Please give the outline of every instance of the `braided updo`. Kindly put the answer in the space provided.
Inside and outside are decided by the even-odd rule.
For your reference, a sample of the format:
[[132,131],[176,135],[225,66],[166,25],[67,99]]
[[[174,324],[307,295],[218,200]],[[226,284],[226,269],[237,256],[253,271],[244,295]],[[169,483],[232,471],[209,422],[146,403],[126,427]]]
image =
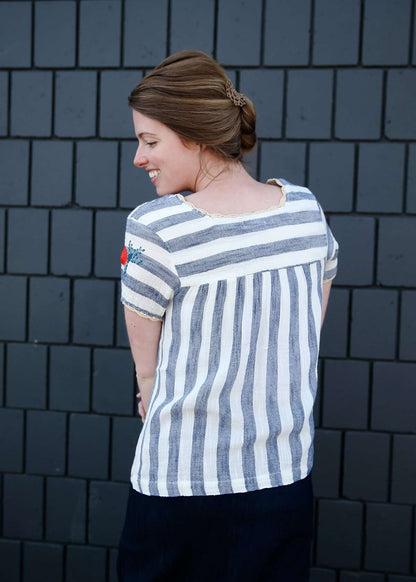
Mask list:
[[255,131],[256,115],[253,104],[248,97],[236,91],[222,67],[208,55],[200,51],[186,50],[172,55],[164,60],[144,77],[140,83],[134,88],[129,97],[129,104],[131,108],[166,125],[185,140],[191,141],[206,146],[215,154],[227,160],[241,161],[244,154],[250,153],[256,145],[257,139]]

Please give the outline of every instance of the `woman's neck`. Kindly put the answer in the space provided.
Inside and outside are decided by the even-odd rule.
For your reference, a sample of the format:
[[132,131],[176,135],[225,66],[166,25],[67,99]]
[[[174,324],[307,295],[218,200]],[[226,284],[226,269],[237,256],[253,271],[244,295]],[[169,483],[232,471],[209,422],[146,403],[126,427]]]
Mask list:
[[201,168],[200,174],[197,178],[195,186],[194,193],[210,192],[216,192],[229,191],[231,185],[233,188],[255,182],[245,169],[241,162],[225,162],[214,159],[209,165],[207,164]]

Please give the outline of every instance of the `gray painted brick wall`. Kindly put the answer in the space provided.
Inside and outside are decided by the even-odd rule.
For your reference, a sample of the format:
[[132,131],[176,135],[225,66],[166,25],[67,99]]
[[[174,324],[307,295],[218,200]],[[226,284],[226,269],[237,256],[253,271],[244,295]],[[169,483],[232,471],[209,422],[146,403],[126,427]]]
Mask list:
[[10,582],[85,582],[116,582],[116,548],[124,514],[131,460],[141,425],[135,413],[135,379],[119,296],[119,258],[126,215],[133,207],[155,196],[150,182],[132,163],[136,145],[126,96],[143,75],[170,52],[193,47],[215,55],[239,88],[257,105],[259,146],[248,162],[262,180],[275,175],[309,186],[320,200],[340,247],[340,265],[322,333],[319,390],[315,411],[315,531],[311,582],[416,582],[416,387],[416,37],[416,0],[21,0],[0,2],[0,487],[2,503],[0,525],[0,579]]

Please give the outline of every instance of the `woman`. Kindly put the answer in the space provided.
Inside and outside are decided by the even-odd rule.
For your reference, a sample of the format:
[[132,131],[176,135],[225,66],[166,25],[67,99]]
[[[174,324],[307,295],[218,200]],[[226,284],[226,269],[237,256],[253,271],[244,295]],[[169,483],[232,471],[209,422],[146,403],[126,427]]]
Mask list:
[[[254,180],[245,169],[241,158],[256,146],[255,113],[251,100],[236,91],[223,70],[211,57],[197,51],[183,51],[164,60],[141,81],[128,98],[139,143],[133,164],[147,171],[159,198],[136,208],[128,217],[122,260],[122,299],[141,398],[140,412],[144,420],[131,473],[131,488],[118,562],[120,580],[308,581],[312,520],[312,495],[310,477],[313,452],[313,404],[316,392],[319,337],[333,277],[336,272],[338,247],[317,201],[309,190],[272,177],[265,185]],[[185,198],[179,192],[188,190],[193,192]]]

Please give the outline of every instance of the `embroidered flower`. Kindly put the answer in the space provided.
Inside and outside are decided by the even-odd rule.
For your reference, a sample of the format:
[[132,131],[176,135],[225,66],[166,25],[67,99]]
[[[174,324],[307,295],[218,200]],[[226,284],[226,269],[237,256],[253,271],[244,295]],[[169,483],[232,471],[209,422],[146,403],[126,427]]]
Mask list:
[[124,246],[120,257],[120,261],[124,268],[124,273],[126,272],[129,261],[136,264],[139,264],[143,261],[140,257],[141,253],[145,251],[143,247],[134,248],[130,240],[128,246]]

